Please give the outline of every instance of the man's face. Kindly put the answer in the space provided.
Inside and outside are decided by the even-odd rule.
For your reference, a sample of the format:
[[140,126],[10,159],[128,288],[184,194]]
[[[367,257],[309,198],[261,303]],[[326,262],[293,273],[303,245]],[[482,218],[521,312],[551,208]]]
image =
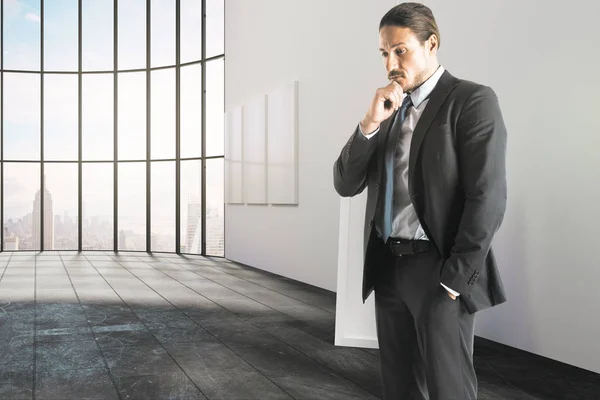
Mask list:
[[428,77],[428,72],[432,72],[438,67],[436,54],[437,48],[437,40],[434,35],[427,41],[421,44],[416,36],[410,28],[393,26],[384,26],[380,31],[380,50],[386,70],[388,75],[388,79],[397,81],[401,86],[405,93],[410,93],[424,82]]

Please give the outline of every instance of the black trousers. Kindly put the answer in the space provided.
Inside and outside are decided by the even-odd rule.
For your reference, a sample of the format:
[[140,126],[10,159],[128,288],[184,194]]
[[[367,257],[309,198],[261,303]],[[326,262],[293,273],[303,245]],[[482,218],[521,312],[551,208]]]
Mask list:
[[444,261],[437,250],[412,256],[394,257],[382,243],[382,251],[388,251],[381,266],[375,286],[375,299],[377,330],[381,360],[384,400],[471,400],[477,398],[477,380],[472,360],[475,315],[468,313],[460,297],[453,301],[440,283],[441,268]]

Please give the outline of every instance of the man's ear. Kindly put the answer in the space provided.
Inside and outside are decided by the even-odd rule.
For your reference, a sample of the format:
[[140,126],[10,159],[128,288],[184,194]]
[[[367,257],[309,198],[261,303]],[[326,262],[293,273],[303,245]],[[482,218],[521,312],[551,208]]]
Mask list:
[[438,49],[438,43],[437,36],[434,34],[432,34],[427,41],[428,45],[428,51],[431,53],[436,54]]

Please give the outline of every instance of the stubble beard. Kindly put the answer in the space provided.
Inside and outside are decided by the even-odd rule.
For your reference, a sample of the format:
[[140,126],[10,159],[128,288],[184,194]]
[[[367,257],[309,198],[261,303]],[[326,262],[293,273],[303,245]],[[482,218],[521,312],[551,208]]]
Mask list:
[[404,91],[406,94],[410,94],[420,86],[426,81],[427,73],[428,72],[426,68],[422,69],[424,70],[419,71],[419,72],[415,77],[412,84],[409,85],[409,87],[405,88]]

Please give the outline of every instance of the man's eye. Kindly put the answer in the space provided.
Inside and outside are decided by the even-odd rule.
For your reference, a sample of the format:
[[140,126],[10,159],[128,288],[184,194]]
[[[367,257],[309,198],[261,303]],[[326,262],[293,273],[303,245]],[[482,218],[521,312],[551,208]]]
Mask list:
[[400,55],[406,53],[404,52],[406,51],[402,50],[399,49],[394,52],[398,55]]
[[381,53],[382,57],[387,57],[388,55],[388,53],[387,52],[383,52]]

